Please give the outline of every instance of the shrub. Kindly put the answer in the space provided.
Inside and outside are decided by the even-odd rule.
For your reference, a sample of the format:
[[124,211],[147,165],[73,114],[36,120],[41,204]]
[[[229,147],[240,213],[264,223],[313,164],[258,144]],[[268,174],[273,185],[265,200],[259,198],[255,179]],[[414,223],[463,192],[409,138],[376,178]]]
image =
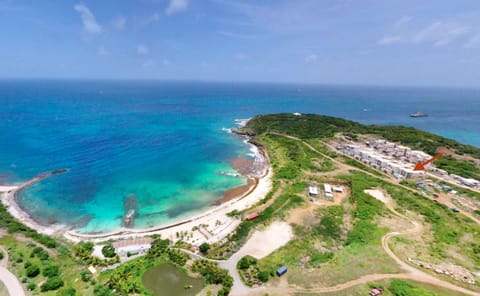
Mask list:
[[188,255],[181,251],[172,249],[169,249],[167,252],[169,260],[176,264],[180,266],[184,266],[186,263],[189,257]]
[[166,239],[164,240],[160,238],[156,238],[152,243],[151,247],[148,252],[148,256],[157,257],[161,256],[168,248],[168,247],[170,244],[170,240]]
[[394,279],[390,284],[389,288],[387,289],[395,296],[408,296],[412,295],[421,296],[432,296],[436,295],[436,294],[414,286],[408,282],[407,282],[403,280]]
[[113,245],[109,244],[102,247],[102,253],[105,257],[110,258],[116,256],[115,247],[114,249]]
[[30,291],[34,291],[36,288],[37,287],[35,283],[29,283],[27,286],[27,290]]
[[2,251],[0,251],[0,259],[1,261],[4,257],[4,255]]
[[268,271],[260,271],[259,273],[258,271],[257,277],[259,280],[265,283],[266,282],[269,280],[270,275]]
[[76,295],[76,291],[75,289],[70,287],[71,288],[63,288],[58,291],[57,296],[74,296]]
[[210,245],[208,243],[204,242],[205,243],[202,243],[199,247],[200,252],[205,255],[206,254],[207,254],[210,248]]
[[26,269],[26,273],[27,277],[32,278],[36,277],[40,272],[40,270],[38,266],[34,265],[29,265]]
[[81,280],[85,282],[89,282],[87,281],[91,280],[92,276],[90,272],[84,270],[83,269],[80,273]]
[[93,251],[94,245],[92,242],[80,242],[75,246],[74,251],[75,255],[76,255],[83,259],[89,257]]
[[54,265],[50,265],[46,267],[43,270],[42,274],[47,277],[51,277],[56,276],[60,274],[59,267],[60,266]]
[[96,285],[94,289],[94,295],[97,296],[112,296],[116,295],[109,289],[109,287],[102,285]]
[[253,257],[248,255],[243,257],[238,261],[237,266],[238,269],[248,269],[251,265],[255,265],[257,262],[257,260]]
[[40,287],[42,292],[54,290],[56,290],[63,286],[64,284],[63,280],[60,277],[56,276],[54,277],[48,278]]

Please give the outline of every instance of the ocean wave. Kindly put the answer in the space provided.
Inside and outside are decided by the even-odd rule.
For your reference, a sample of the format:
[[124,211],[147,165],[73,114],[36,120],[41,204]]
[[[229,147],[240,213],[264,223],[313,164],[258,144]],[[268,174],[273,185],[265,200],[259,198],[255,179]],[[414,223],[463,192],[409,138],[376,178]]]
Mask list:
[[252,118],[247,118],[245,119],[235,119],[235,124],[240,127],[242,127],[246,126],[246,125],[250,120]]
[[228,133],[232,133],[232,128],[228,128],[222,127],[221,130],[227,132]]

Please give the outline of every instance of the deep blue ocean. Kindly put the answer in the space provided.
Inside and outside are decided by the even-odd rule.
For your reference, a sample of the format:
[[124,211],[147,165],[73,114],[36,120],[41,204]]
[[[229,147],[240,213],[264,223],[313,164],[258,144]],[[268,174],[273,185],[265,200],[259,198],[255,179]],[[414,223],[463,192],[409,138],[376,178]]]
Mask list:
[[[291,112],[313,113],[337,116],[366,123],[385,124],[398,124],[412,126],[480,147],[480,90],[467,89],[404,88],[270,84],[130,81],[84,81],[0,80],[0,183],[13,183],[28,179],[42,172],[63,168],[70,169],[67,173],[46,179],[23,191],[19,199],[21,206],[42,223],[58,223],[71,225],[82,221],[79,231],[106,231],[120,227],[124,212],[124,201],[127,196],[135,196],[138,203],[138,215],[134,227],[142,228],[178,220],[208,207],[228,189],[245,183],[244,179],[220,175],[218,171],[232,171],[228,159],[247,156],[251,148],[234,135],[224,132],[222,128],[235,126],[235,119],[245,118],[264,113]],[[410,118],[409,114],[418,111],[429,113],[427,118]]]

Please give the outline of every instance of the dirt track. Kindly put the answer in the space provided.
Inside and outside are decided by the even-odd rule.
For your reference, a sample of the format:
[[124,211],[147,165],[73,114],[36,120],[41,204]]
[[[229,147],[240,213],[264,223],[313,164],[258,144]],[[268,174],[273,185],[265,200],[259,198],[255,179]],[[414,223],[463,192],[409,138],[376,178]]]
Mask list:
[[[420,233],[424,231],[424,226],[417,222],[412,220],[396,211],[388,201],[385,205],[394,214],[410,222],[414,227],[401,232],[390,232],[384,235],[381,240],[382,248],[399,266],[407,272],[399,274],[372,274],[363,276],[359,278],[336,286],[311,289],[305,289],[291,286],[285,287],[269,287],[268,291],[272,293],[277,293],[281,295],[285,295],[285,293],[318,293],[337,292],[355,286],[369,282],[384,279],[406,279],[430,284],[434,285],[469,295],[480,295],[480,293],[469,290],[455,285],[451,283],[432,276],[416,268],[409,265],[396,256],[393,251],[389,248],[389,240],[394,237],[410,234]],[[274,133],[273,134],[286,137],[301,142],[313,151],[329,159],[338,165],[349,166],[322,153],[309,144],[298,138],[292,136]],[[414,191],[413,189],[397,184],[393,184],[404,188],[410,191]],[[375,176],[368,172],[362,171],[367,174],[379,178]],[[360,170],[357,168],[351,167],[352,170]],[[480,223],[477,219],[473,219],[475,222]],[[393,183],[390,179],[388,182]]]

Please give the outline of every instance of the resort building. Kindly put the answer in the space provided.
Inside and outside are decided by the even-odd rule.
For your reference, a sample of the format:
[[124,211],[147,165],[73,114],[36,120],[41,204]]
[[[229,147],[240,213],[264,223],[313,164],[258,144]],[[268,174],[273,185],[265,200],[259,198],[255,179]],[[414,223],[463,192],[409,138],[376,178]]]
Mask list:
[[325,198],[329,200],[333,200],[333,195],[332,188],[330,184],[325,183],[324,186],[324,188]]
[[309,186],[309,195],[312,196],[317,196],[318,194],[318,188],[315,186]]
[[[374,168],[382,171],[385,173],[390,174],[399,179],[421,177],[423,172],[413,170],[413,163],[415,163],[421,159],[428,159],[429,155],[413,154],[406,154],[412,156],[406,161],[402,161],[390,155],[381,153],[388,150],[386,147],[394,147],[390,145],[386,145],[381,151],[376,151],[370,148],[359,146],[361,145],[349,144],[339,147],[341,152],[354,158]],[[402,155],[406,153],[404,147],[402,146]],[[395,153],[395,150],[391,150]]]

